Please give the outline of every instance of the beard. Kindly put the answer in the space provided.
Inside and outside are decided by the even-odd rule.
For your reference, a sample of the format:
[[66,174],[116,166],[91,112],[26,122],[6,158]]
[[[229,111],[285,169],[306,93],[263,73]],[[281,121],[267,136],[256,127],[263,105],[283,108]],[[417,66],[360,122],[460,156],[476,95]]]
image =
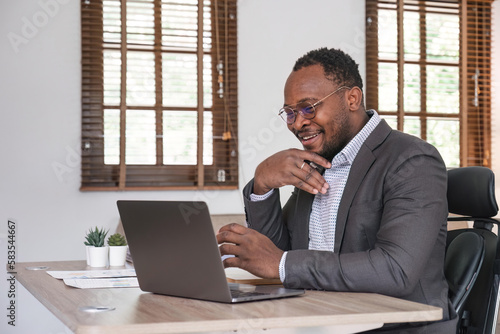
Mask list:
[[352,132],[349,122],[348,114],[348,110],[344,109],[338,113],[338,116],[331,120],[328,125],[329,129],[333,130],[333,135],[326,141],[321,150],[318,154],[329,161],[332,161],[335,156],[347,145],[354,136],[350,133]]

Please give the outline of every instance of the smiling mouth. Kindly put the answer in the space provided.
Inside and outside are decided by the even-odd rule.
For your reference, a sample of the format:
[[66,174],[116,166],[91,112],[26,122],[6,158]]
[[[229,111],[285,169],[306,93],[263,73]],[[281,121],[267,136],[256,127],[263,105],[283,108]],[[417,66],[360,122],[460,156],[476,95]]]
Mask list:
[[297,135],[298,139],[303,143],[301,144],[306,144],[311,141],[315,138],[320,135],[321,132],[315,132],[313,133],[309,132],[307,133],[298,133]]
[[305,141],[306,141],[315,137],[319,135],[319,133],[315,133],[317,134],[314,134],[306,136],[301,137],[302,140]]

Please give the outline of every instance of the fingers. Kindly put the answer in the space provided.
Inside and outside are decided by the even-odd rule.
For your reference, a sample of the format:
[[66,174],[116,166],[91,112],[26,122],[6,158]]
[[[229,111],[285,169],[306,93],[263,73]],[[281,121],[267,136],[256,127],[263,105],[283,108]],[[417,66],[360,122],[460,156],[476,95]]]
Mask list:
[[313,194],[317,194],[319,192],[325,194],[329,188],[329,184],[325,180],[321,174],[314,168],[310,166],[307,162],[303,161],[299,171],[295,172],[297,178],[298,178],[297,182],[295,186],[303,190]]
[[231,255],[238,256],[239,254],[239,248],[237,245],[228,243],[223,243],[223,244],[219,246],[219,249],[221,256],[227,255]]
[[242,225],[236,223],[232,223],[224,226],[219,229],[219,232],[229,231],[241,234],[247,232],[248,228]]
[[[219,249],[220,253],[224,258],[223,263],[224,267],[239,267],[261,277],[272,278],[279,278],[279,263],[284,252],[276,246],[269,238],[256,231],[238,224],[230,224],[222,227],[217,235],[217,239],[220,244]],[[226,255],[235,255],[229,257],[225,257]]]
[[218,234],[216,235],[217,241],[220,245],[219,244],[219,249],[221,256],[230,255],[235,255],[224,259],[223,264],[225,268],[230,267],[241,267],[241,261],[238,257],[241,251],[241,247],[239,245],[241,242],[241,235],[240,233],[244,232],[247,228],[238,224],[234,223],[223,226],[220,230]]
[[255,174],[253,192],[258,195],[264,194],[273,189],[279,188],[286,185],[292,185],[298,188],[313,194],[320,192],[325,194],[329,186],[321,174],[316,169],[310,166],[321,166],[325,168],[331,168],[331,163],[317,154],[312,152],[296,149],[289,149],[275,154],[263,161],[257,168]]
[[[234,223],[223,226],[220,228],[218,233],[217,233],[216,237],[218,244],[224,243],[241,244],[242,240],[244,234],[251,230],[241,225]],[[226,254],[221,254],[224,255]]]
[[306,160],[315,164],[323,167],[329,169],[327,168],[331,168],[331,162],[329,161],[317,154],[309,151],[302,151],[304,154],[304,160]]
[[217,234],[216,237],[218,244],[225,243],[227,243],[240,244],[242,236],[239,234],[229,231],[222,231]]
[[[224,257],[223,264],[225,268],[230,267],[236,267],[241,268],[261,277],[270,278],[279,278],[279,263],[283,254],[283,251],[279,249],[267,238],[260,234],[256,233],[252,237],[242,240],[242,244],[235,244],[223,243],[219,248],[221,256]],[[234,232],[225,231],[224,233],[232,233]]]
[[224,267],[226,268],[231,267],[240,267],[241,265],[241,260],[237,257],[227,257],[223,262]]
[[328,160],[313,152],[301,150],[295,150],[296,157],[298,160],[297,165],[300,171],[295,173],[298,179],[299,179],[295,186],[303,190],[316,195],[319,192],[325,194],[329,186],[321,174],[317,171],[316,167],[319,166],[326,168],[330,168],[331,164]]

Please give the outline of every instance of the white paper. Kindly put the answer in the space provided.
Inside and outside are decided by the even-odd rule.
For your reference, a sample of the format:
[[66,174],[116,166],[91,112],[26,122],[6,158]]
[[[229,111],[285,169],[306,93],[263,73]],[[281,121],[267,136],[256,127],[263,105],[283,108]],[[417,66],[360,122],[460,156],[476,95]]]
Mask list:
[[71,286],[77,288],[85,289],[94,288],[118,288],[135,287],[139,287],[139,285],[136,277],[123,277],[121,278],[108,278],[90,279],[92,278],[73,279],[67,278],[63,280],[66,285]]
[[48,274],[55,278],[60,279],[80,279],[103,278],[109,278],[132,277],[136,277],[135,269],[113,269],[111,270],[93,270],[71,271],[47,271]]
[[260,277],[256,276],[245,270],[240,268],[234,267],[228,267],[230,268],[225,268],[225,273],[227,278],[230,278],[236,280],[242,280],[259,279],[263,279]]

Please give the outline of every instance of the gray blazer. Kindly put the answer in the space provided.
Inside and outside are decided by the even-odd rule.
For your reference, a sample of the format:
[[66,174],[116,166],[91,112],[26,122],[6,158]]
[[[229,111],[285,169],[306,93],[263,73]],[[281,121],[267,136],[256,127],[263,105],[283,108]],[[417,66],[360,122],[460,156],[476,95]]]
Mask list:
[[[249,198],[253,188],[253,179],[243,190],[246,216],[249,226],[269,237],[279,248],[288,252],[285,265],[286,278],[283,284],[287,287],[299,287],[309,289],[340,291],[373,292],[437,306],[443,308],[444,321],[456,317],[449,305],[447,284],[444,274],[444,261],[447,227],[447,175],[446,168],[437,150],[431,145],[415,137],[393,130],[382,120],[363,144],[352,165],[337,215],[334,252],[307,250],[309,239],[309,219],[314,195],[295,188],[286,205],[281,209],[279,193],[276,189],[266,201],[251,202]],[[446,333],[456,325],[455,319],[439,332]]]

